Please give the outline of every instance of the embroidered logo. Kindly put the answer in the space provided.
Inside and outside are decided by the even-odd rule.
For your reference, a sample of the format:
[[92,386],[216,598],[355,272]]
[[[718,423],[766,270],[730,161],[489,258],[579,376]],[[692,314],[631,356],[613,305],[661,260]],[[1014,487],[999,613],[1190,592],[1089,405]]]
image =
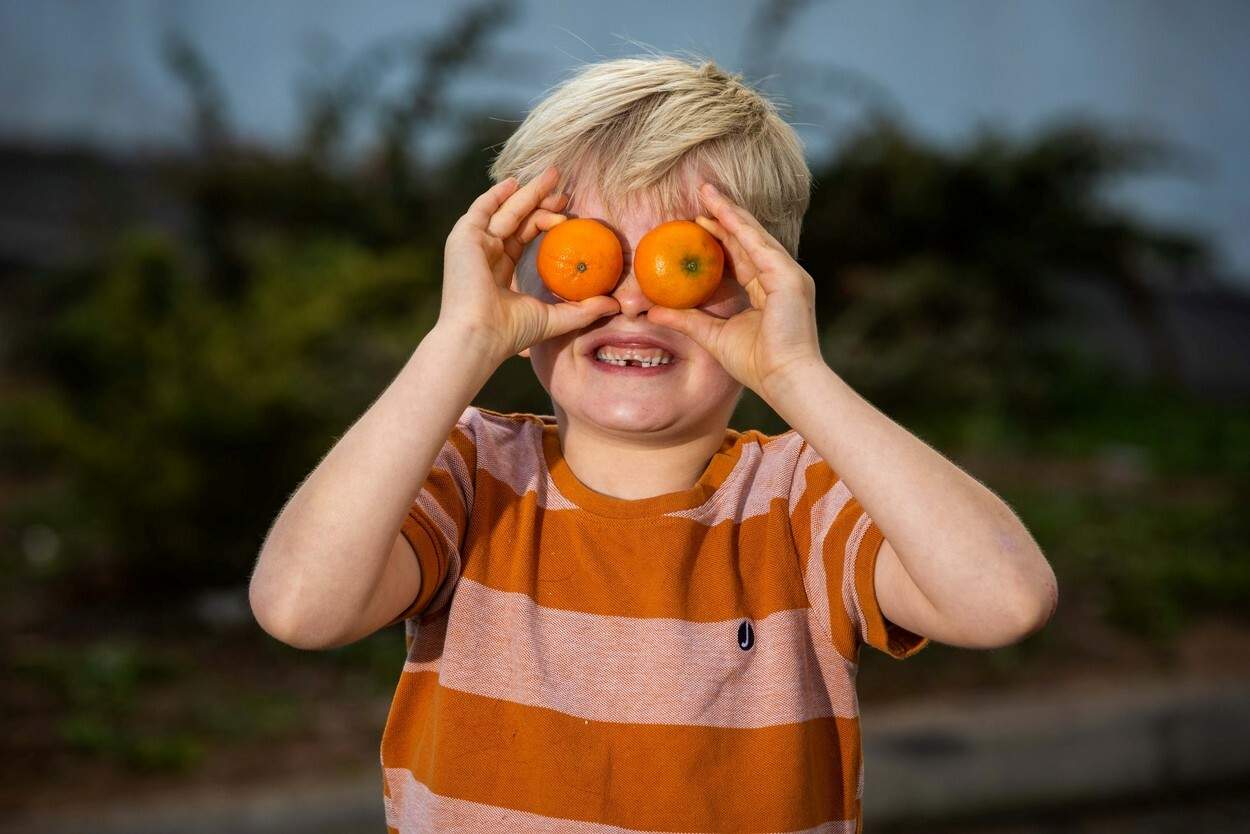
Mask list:
[[754,630],[749,620],[743,620],[738,629],[738,644],[741,649],[748,650],[754,645]]

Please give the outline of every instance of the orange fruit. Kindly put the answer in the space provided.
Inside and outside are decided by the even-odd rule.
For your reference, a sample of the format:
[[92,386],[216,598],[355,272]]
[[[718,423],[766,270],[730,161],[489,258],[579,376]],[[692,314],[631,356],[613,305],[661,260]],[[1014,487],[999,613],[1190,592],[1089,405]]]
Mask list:
[[698,306],[714,293],[721,280],[724,267],[724,253],[719,240],[692,220],[673,220],[657,226],[646,233],[636,246],[633,268],[642,292],[654,303],[671,308],[688,308]]
[[619,280],[623,264],[622,248],[616,234],[604,224],[589,218],[572,218],[563,221],[546,231],[538,251],[536,266],[543,283],[556,295],[566,300],[575,301],[610,293]]

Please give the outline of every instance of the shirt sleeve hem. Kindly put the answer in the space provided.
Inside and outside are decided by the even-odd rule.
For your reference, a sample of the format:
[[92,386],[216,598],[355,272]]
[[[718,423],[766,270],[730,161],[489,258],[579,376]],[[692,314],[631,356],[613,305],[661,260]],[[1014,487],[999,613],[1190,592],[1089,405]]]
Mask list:
[[420,587],[414,600],[407,609],[388,623],[386,627],[394,625],[422,613],[435,595],[445,571],[445,561],[435,536],[428,528],[418,509],[414,507],[410,511],[403,524],[400,531],[412,546],[420,567]]
[[884,540],[883,533],[874,521],[868,525],[856,555],[855,574],[856,592],[866,633],[866,643],[896,659],[901,660],[916,654],[930,643],[930,638],[918,634],[888,620],[880,610],[875,589],[875,570],[877,558]]

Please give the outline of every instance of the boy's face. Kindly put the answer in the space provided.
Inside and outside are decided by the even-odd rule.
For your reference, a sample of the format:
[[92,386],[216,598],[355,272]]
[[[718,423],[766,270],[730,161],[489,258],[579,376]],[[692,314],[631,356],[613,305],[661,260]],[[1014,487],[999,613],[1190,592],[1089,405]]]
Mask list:
[[[679,332],[647,321],[647,311],[655,304],[642,293],[633,270],[632,255],[642,235],[661,223],[673,219],[694,219],[659,216],[643,207],[624,212],[618,226],[609,222],[598,195],[584,185],[573,194],[566,216],[595,218],[617,233],[625,258],[621,279],[610,293],[619,302],[620,312],[601,318],[587,327],[533,345],[528,352],[536,374],[551,397],[557,417],[619,435],[664,433],[678,437],[723,430],[733,411],[742,388],[710,354]],[[668,365],[640,374],[596,361],[592,347],[597,338],[606,334],[620,337],[651,336],[669,347],[674,360]],[[718,318],[727,318],[751,306],[746,292],[732,276],[728,265],[716,292],[698,308]],[[543,239],[542,234],[528,245],[516,270],[515,289],[549,303],[561,302],[542,282],[536,267],[536,253]]]

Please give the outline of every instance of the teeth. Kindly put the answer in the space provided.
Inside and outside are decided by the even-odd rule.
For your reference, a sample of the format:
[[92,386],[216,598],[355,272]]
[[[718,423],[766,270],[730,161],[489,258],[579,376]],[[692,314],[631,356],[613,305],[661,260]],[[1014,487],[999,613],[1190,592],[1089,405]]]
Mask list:
[[653,367],[658,365],[670,363],[673,359],[671,355],[660,349],[653,349],[645,350],[625,348],[602,347],[596,353],[597,360],[623,367],[632,361],[643,367]]

